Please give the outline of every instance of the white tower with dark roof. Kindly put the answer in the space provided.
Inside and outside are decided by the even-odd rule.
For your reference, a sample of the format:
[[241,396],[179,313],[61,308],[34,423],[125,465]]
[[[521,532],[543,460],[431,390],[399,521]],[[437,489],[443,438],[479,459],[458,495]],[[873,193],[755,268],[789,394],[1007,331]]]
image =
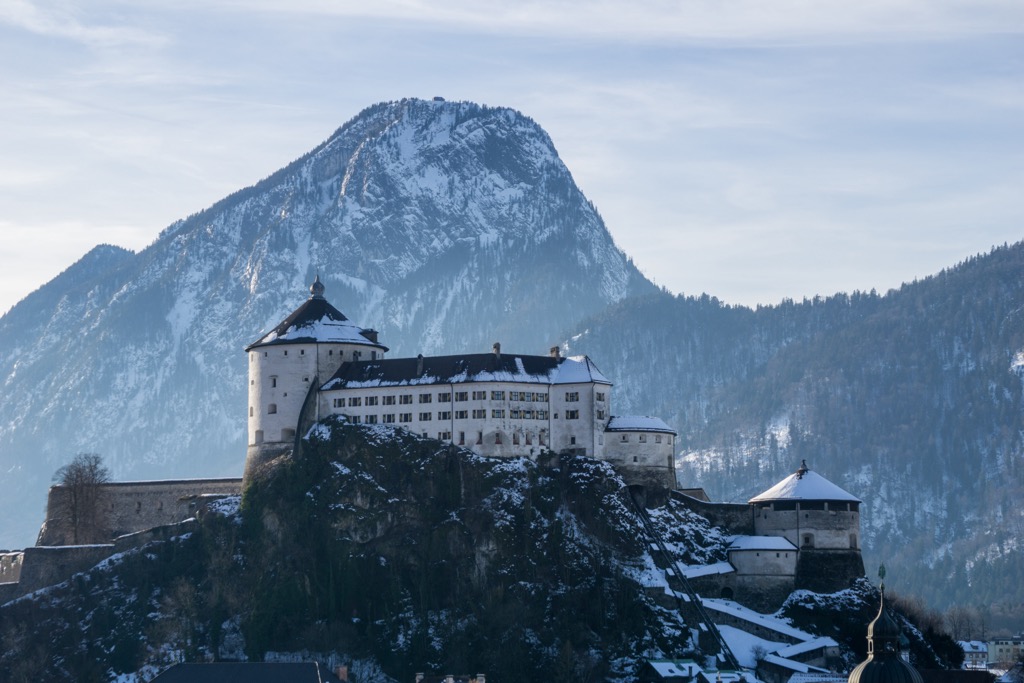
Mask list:
[[261,465],[294,448],[297,427],[306,399],[314,392],[310,405],[316,410],[315,392],[321,382],[333,375],[344,361],[383,358],[388,349],[377,341],[377,331],[358,327],[324,299],[324,287],[318,275],[310,287],[310,297],[283,321],[245,349],[249,357],[247,456],[244,478],[247,482]]

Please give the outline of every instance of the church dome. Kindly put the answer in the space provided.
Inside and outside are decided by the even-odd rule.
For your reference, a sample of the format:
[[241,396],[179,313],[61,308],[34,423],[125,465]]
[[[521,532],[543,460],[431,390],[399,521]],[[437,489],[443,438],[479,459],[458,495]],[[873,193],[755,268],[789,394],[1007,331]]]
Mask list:
[[868,627],[868,658],[854,669],[848,678],[848,683],[924,683],[921,675],[908,663],[901,658],[899,653],[901,630],[898,624],[885,608],[883,585],[881,595],[879,613]]

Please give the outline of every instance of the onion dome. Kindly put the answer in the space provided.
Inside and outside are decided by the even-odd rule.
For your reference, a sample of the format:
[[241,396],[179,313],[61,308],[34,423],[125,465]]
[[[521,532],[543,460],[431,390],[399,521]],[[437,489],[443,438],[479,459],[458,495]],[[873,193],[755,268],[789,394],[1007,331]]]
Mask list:
[[324,295],[325,287],[321,281],[317,272],[314,282],[311,284],[310,289],[311,298],[316,299],[323,299]]
[[898,624],[884,606],[884,584],[881,593],[879,613],[868,627],[867,635],[868,643],[868,658],[854,669],[848,678],[848,683],[923,683],[923,679],[916,669],[900,657],[899,649],[902,633]]

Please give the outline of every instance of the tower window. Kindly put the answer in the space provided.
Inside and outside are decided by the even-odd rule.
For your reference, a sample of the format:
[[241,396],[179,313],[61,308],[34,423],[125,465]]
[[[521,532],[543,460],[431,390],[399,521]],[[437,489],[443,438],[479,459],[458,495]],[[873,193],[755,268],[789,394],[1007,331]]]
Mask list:
[[276,414],[277,412],[277,408],[276,404],[272,404],[274,403],[268,405],[268,414]]
[[271,387],[276,389],[277,385],[277,377],[275,376],[271,376]]

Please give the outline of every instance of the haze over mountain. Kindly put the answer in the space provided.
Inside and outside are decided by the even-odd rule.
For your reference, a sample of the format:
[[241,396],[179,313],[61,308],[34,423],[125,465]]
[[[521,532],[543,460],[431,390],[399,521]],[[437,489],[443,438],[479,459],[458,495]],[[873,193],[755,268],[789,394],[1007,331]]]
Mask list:
[[1024,247],[1015,244],[884,295],[860,293],[754,309],[725,306],[711,297],[673,297],[650,284],[615,245],[596,210],[582,195],[541,127],[516,111],[471,104],[409,100],[368,107],[315,150],[259,183],[167,228],[150,247],[138,253],[101,245],[0,318],[0,515],[0,548],[33,543],[51,474],[79,451],[100,452],[119,479],[241,475],[245,449],[246,367],[242,349],[299,304],[318,269],[332,303],[361,325],[376,327],[392,356],[486,351],[495,340],[505,348],[535,354],[568,337],[572,351],[589,353],[615,383],[613,412],[659,414],[679,430],[683,445],[680,484],[705,487],[716,499],[743,500],[795,469],[801,460],[864,500],[863,527],[867,567],[880,560],[938,605],[956,602],[1024,613],[1020,539],[1024,537],[1021,356],[1024,345]]
[[498,340],[507,348],[544,354],[569,324],[628,296],[655,291],[615,245],[596,210],[580,192],[546,134],[534,121],[512,110],[438,101],[407,100],[368,107],[313,151],[259,183],[167,228],[151,246],[136,255],[109,245],[98,247],[0,318],[0,395],[1,547],[32,544],[52,472],[77,452],[99,452],[120,479],[240,475],[245,451],[246,366],[242,348],[301,303],[317,270],[327,286],[327,297],[354,321],[377,328],[394,355],[488,350]]
[[992,623],[1024,625],[1024,508],[1020,503],[1024,494],[1024,243],[1000,248],[884,295],[860,292],[754,309],[725,306],[711,297],[675,297],[664,293],[622,303],[580,324],[572,350],[594,355],[616,384],[616,411],[652,411],[679,427],[683,446],[677,477],[683,486],[704,486],[716,500],[746,500],[797,467],[801,460],[864,500],[861,518],[866,566],[870,574],[883,561],[898,591],[918,594],[940,609],[956,604],[987,609]]

